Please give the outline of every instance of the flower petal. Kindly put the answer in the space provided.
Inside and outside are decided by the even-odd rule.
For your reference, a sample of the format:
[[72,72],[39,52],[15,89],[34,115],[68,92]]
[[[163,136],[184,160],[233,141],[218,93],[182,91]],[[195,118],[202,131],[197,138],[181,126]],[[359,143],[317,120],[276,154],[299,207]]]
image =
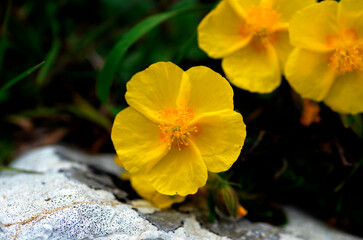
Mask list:
[[208,171],[217,172],[227,171],[237,159],[241,151],[246,135],[246,127],[240,114],[232,110],[225,110],[217,112],[205,114],[194,120],[194,124],[198,124],[200,131],[200,133],[194,137],[192,137],[192,141],[196,144],[207,166]]
[[339,3],[338,12],[338,16],[339,24],[341,24],[344,29],[349,31],[353,30],[355,31],[357,35],[356,37],[360,40],[361,44],[363,44],[363,5],[361,1],[353,0],[344,0]]
[[232,88],[226,79],[222,77],[219,73],[215,72],[209,68],[202,66],[197,66],[190,69],[186,71],[190,81],[190,94],[189,99],[188,108],[192,109],[194,116],[200,115],[202,113],[219,111],[225,109],[233,109],[233,90]]
[[284,67],[288,58],[288,57],[293,49],[293,46],[290,44],[289,35],[288,31],[278,31],[274,33],[277,39],[276,41],[272,43],[274,48],[276,51],[280,63],[281,69],[284,69]]
[[176,147],[171,148],[166,156],[159,161],[147,175],[149,181],[158,192],[167,195],[177,195],[184,196],[196,193],[198,189],[206,184],[207,178],[207,169],[199,151],[193,143],[189,141],[189,145],[181,150]]
[[159,121],[158,117],[160,112],[169,109],[175,109],[177,98],[179,94],[182,79],[187,76],[183,70],[176,65],[170,62],[159,62],[154,64],[153,64],[145,70],[135,74],[127,84],[127,91],[125,97],[129,105],[144,115],[151,120],[157,122]]
[[298,48],[295,48],[291,54],[286,64],[285,73],[286,78],[294,90],[300,94],[304,98],[309,98],[314,100],[319,101],[323,100],[328,94],[335,77],[335,73],[329,66],[327,61],[328,59],[328,53],[318,53]]
[[281,81],[281,72],[277,55],[271,44],[267,44],[266,49],[257,49],[250,44],[249,45],[235,53],[223,59],[222,64],[223,69],[231,83],[238,87],[252,92],[267,93],[272,91],[280,85]]
[[117,114],[116,118],[113,125],[111,136],[117,154],[126,170],[133,174],[143,172],[148,170],[166,154],[168,150],[168,145],[164,142],[160,136],[160,130],[157,124],[152,122],[137,111],[130,107],[128,107]]
[[148,181],[148,180],[147,176],[143,175],[132,175],[130,181],[131,179],[131,184],[134,189],[140,196],[149,201],[157,207],[161,209],[165,209],[171,207],[172,204],[182,202],[185,200],[185,197],[180,196],[176,195],[173,196],[165,195],[158,193]]
[[302,10],[297,12],[292,18],[289,25],[290,36],[291,44],[295,46],[315,51],[322,52],[327,51],[335,49],[332,43],[330,45],[329,38],[334,36],[339,33],[338,29],[337,16],[338,3],[334,1],[324,1],[307,7]]
[[220,58],[225,56],[241,48],[247,44],[250,40],[252,36],[243,36],[240,32],[244,24],[243,18],[238,15],[225,0],[218,4],[218,6],[207,15],[198,26],[198,43],[200,48],[207,53],[210,57],[215,58]]
[[342,75],[336,79],[332,87],[330,92],[324,101],[327,105],[335,111],[341,113],[346,113],[355,114],[363,112],[363,71],[355,71]]
[[312,4],[316,3],[316,1],[314,0],[272,0],[273,8],[278,10],[278,11],[281,15],[282,21],[285,22],[289,22],[291,18],[295,13],[295,12],[304,8]]
[[251,7],[252,6],[259,6],[261,2],[261,0],[226,0],[231,7],[239,14],[245,18],[246,16],[247,18],[248,11]]

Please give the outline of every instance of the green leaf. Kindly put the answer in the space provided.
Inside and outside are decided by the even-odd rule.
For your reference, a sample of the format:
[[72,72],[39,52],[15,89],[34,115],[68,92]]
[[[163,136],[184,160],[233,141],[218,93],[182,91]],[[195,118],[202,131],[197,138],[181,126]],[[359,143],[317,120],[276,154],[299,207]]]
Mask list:
[[46,78],[58,54],[60,47],[60,43],[59,39],[55,39],[45,59],[45,63],[44,66],[39,72],[36,79],[37,83],[41,86],[45,83]]
[[174,63],[178,65],[183,59],[190,49],[193,43],[195,43],[197,40],[197,31],[194,32],[194,33],[188,40],[181,48],[178,54]]
[[350,128],[355,134],[361,138],[363,138],[363,120],[362,115],[356,114],[358,115],[340,114],[340,117],[343,124],[346,128]]
[[0,166],[3,165],[5,165],[12,160],[12,154],[13,154],[15,150],[15,146],[12,140],[7,137],[6,139],[0,139]]
[[212,223],[213,222],[214,222],[217,216],[215,209],[214,192],[215,191],[210,191],[207,198],[208,212],[209,213],[208,216],[208,221]]
[[121,111],[127,107],[128,106],[120,106],[106,105],[107,108],[113,116],[115,116]]
[[144,20],[138,24],[123,36],[113,48],[110,52],[106,59],[105,64],[98,77],[97,82],[97,93],[100,99],[103,103],[107,103],[110,88],[112,81],[118,66],[129,47],[137,40],[146,33],[152,29],[166,20],[177,15],[187,12],[199,9],[202,7],[190,6],[187,7],[181,8],[157,14],[149,17]]
[[7,9],[5,15],[4,23],[3,23],[1,36],[0,41],[0,73],[2,72],[3,64],[3,58],[6,50],[8,46],[8,42],[6,36],[8,27],[9,19],[9,18],[11,11],[12,0],[10,0],[8,3]]
[[79,95],[76,95],[74,99],[76,105],[75,106],[71,106],[67,109],[75,114],[96,124],[103,127],[105,129],[110,132],[112,127],[112,123],[111,122],[107,117],[103,115],[89,103]]
[[[44,61],[35,66],[30,68],[14,78],[9,81],[1,88],[0,89],[0,96],[4,95],[6,94],[8,89],[21,80],[26,77],[39,68],[46,62]],[[1,100],[1,96],[0,98]]]
[[11,167],[5,166],[0,166],[0,171],[12,171],[24,173],[37,174],[44,174],[41,172],[33,171],[21,169]]

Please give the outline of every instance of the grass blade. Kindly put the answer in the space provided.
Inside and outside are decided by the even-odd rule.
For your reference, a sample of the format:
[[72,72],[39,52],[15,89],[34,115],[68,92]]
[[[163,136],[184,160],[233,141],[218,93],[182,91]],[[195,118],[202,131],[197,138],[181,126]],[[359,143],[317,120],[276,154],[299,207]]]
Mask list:
[[197,42],[197,31],[194,32],[194,33],[182,47],[177,56],[175,59],[174,63],[178,65],[183,59],[190,49],[193,43]]
[[45,63],[44,66],[39,72],[36,79],[37,85],[38,83],[41,87],[43,85],[47,77],[48,73],[52,66],[58,54],[60,47],[60,43],[59,39],[56,39],[53,43],[45,59]]
[[88,120],[98,125],[103,127],[105,129],[110,132],[112,127],[112,123],[107,117],[103,115],[89,103],[79,95],[75,95],[74,99],[75,103],[75,105],[68,108],[68,110],[78,116]]
[[11,9],[12,4],[12,0],[10,0],[8,3],[7,9],[5,15],[4,23],[3,23],[1,36],[0,41],[0,73],[2,72],[3,64],[3,59],[6,49],[8,46],[7,38],[6,37],[8,26]]
[[0,172],[3,171],[13,171],[22,173],[37,174],[44,174],[41,172],[33,171],[21,169],[5,166],[0,166]]
[[181,8],[157,14],[149,17],[144,20],[138,24],[123,36],[113,48],[110,52],[106,59],[105,64],[98,77],[97,82],[97,93],[102,103],[106,103],[108,99],[109,91],[112,81],[114,75],[121,60],[128,49],[133,43],[146,33],[152,29],[166,20],[177,15],[187,12],[195,10],[200,9],[200,7],[192,6]]
[[15,84],[21,80],[26,77],[39,68],[46,62],[44,61],[35,66],[30,68],[14,78],[9,81],[1,88],[0,89],[0,96],[1,96],[6,93],[7,90]]

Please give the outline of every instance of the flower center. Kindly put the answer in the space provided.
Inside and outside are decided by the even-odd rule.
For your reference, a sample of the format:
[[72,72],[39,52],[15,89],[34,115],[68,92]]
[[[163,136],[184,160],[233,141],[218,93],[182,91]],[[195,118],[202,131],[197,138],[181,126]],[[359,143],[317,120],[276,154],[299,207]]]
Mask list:
[[262,38],[267,40],[268,36],[275,32],[275,26],[279,23],[280,19],[280,14],[273,9],[269,5],[265,4],[261,4],[260,6],[252,6],[249,11],[246,18],[246,22],[244,26],[239,30],[243,37],[252,34],[256,35]]
[[158,125],[161,131],[160,137],[168,144],[170,150],[172,146],[176,146],[180,150],[189,145],[188,140],[191,134],[196,134],[198,131],[197,126],[189,126],[189,122],[193,119],[193,110],[187,108],[183,109],[177,109],[165,110],[164,112],[160,112],[159,118],[162,122]]
[[351,45],[353,46],[348,46],[336,48],[336,49],[329,58],[329,66],[331,66],[337,74],[338,75],[342,75],[348,72],[350,72],[358,70],[363,70],[363,64],[362,66],[363,56],[363,45]]

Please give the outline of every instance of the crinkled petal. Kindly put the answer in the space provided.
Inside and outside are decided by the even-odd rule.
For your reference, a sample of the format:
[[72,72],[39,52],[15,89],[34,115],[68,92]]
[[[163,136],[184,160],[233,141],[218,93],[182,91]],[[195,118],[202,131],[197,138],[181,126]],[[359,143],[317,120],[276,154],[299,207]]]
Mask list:
[[157,122],[159,121],[160,112],[169,109],[175,109],[177,98],[179,94],[181,82],[183,78],[187,77],[184,71],[176,65],[170,62],[159,62],[154,64],[153,64],[145,70],[135,74],[127,84],[127,91],[125,97],[129,105],[144,115],[151,120]]
[[131,184],[134,189],[140,196],[149,201],[154,205],[159,208],[161,209],[165,209],[171,207],[172,204],[182,202],[185,200],[185,197],[180,196],[176,195],[173,196],[165,195],[158,193],[149,182],[147,176],[143,175],[132,175],[130,181],[131,179]]
[[265,1],[263,0],[226,0],[231,7],[241,16],[245,18],[247,17],[249,9],[252,7],[250,6],[259,6],[262,1]]
[[338,17],[339,23],[342,27],[344,29],[349,32],[345,33],[348,34],[352,34],[352,38],[357,38],[353,40],[358,40],[362,45],[363,43],[363,5],[362,1],[352,0],[343,0],[339,3],[338,12]]
[[327,96],[334,81],[335,77],[334,70],[329,67],[328,62],[328,53],[318,53],[298,48],[295,48],[291,54],[287,62],[285,70],[285,76],[288,81],[294,90],[300,94],[303,98],[307,98],[319,101],[323,100]]
[[272,91],[280,85],[281,81],[281,72],[278,58],[276,52],[270,44],[267,44],[266,49],[261,49],[254,47],[252,43],[235,53],[223,59],[222,64],[223,69],[231,83],[238,87],[252,92],[267,93]]
[[202,66],[197,66],[190,69],[186,71],[190,84],[188,108],[192,109],[194,116],[200,115],[202,113],[219,111],[225,109],[233,109],[233,90],[232,88],[226,79],[222,77],[219,73],[215,72],[209,68]]
[[240,114],[232,110],[225,110],[217,112],[205,114],[194,120],[191,124],[197,124],[198,126],[199,134],[193,137],[192,140],[198,148],[207,166],[208,171],[217,172],[227,171],[237,159],[241,151],[246,135],[246,127]]
[[329,40],[339,33],[338,29],[337,16],[338,3],[334,1],[324,1],[307,7],[302,10],[297,12],[292,18],[289,25],[290,37],[292,45],[306,49],[320,52],[329,51],[334,49],[334,44]]
[[210,57],[215,58],[220,58],[225,56],[241,48],[247,44],[251,40],[251,35],[244,36],[240,32],[243,26],[245,21],[235,12],[227,2],[221,1],[215,9],[210,12],[202,21],[198,27],[198,43],[200,48],[207,53]]
[[157,124],[156,124],[145,117],[137,111],[130,107],[128,107],[117,114],[117,115],[112,128],[111,137],[117,154],[126,170],[133,174],[144,172],[151,168],[168,152],[168,145],[164,142],[160,136],[160,130]]
[[340,113],[355,114],[363,112],[363,71],[355,71],[342,75],[336,79],[332,87],[330,92],[324,101],[327,105],[335,111]]
[[276,9],[281,15],[281,20],[284,22],[289,22],[292,16],[294,15],[296,11],[300,10],[312,4],[316,3],[316,0],[272,0],[273,9]]
[[159,161],[147,175],[149,181],[158,192],[167,195],[177,195],[184,196],[196,193],[198,189],[206,184],[207,178],[207,168],[196,146],[190,141],[188,146],[179,151],[177,147],[171,148],[166,156]]
[[281,69],[284,69],[284,67],[289,56],[293,49],[293,46],[290,44],[289,35],[288,31],[277,31],[279,32],[275,32],[274,34],[277,40],[276,41],[272,43],[274,48],[276,52],[280,63]]

